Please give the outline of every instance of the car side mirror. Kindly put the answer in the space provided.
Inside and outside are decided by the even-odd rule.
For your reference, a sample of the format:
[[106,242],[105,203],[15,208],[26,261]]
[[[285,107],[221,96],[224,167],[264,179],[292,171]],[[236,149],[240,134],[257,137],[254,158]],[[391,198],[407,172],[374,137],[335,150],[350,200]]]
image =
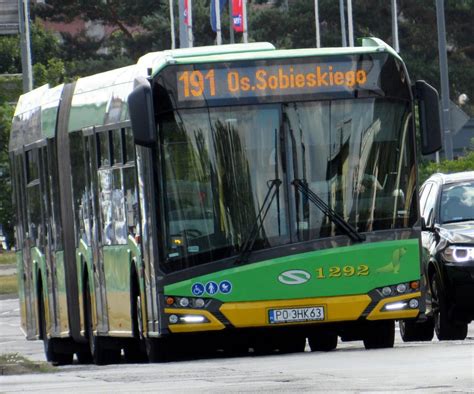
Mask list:
[[415,96],[418,102],[421,137],[421,151],[423,155],[431,154],[441,149],[442,145],[442,140],[440,114],[439,97],[437,90],[423,80],[415,81]]
[[135,143],[139,145],[150,146],[156,142],[156,133],[154,116],[152,92],[150,82],[145,78],[139,77],[135,79],[135,87],[128,97],[129,112]]
[[425,224],[426,231],[433,231],[435,230],[434,217],[434,209],[432,208],[429,213],[428,216],[428,218]]
[[420,223],[421,231],[427,231],[426,221],[425,221],[424,217],[420,217]]

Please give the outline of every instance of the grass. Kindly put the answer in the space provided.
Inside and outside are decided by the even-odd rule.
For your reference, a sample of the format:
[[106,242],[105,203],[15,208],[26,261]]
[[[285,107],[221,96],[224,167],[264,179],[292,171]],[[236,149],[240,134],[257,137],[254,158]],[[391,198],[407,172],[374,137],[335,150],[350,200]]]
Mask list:
[[46,362],[34,361],[28,359],[22,356],[17,353],[8,353],[6,354],[0,354],[0,376],[5,375],[29,374],[34,373],[44,373],[53,372],[57,370]]
[[0,255],[0,265],[16,264],[16,257],[14,252],[1,252]]
[[3,294],[14,294],[18,293],[18,289],[17,276],[15,275],[10,275],[8,276],[0,276],[0,295]]

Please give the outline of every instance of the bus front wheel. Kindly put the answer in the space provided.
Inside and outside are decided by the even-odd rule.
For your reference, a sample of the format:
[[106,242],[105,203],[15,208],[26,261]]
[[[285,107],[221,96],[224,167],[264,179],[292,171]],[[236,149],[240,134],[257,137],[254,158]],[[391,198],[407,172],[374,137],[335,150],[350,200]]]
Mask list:
[[61,352],[61,350],[65,350],[63,344],[63,340],[60,338],[49,338],[47,333],[46,322],[46,317],[45,313],[44,300],[42,294],[41,286],[38,292],[38,309],[40,322],[39,326],[40,330],[40,337],[43,341],[44,349],[46,360],[54,365],[65,365],[72,364],[73,358],[73,353],[67,352]]
[[369,349],[392,348],[394,346],[395,330],[395,322],[392,320],[382,320],[380,321],[374,321],[368,322],[368,326],[365,333],[363,340],[365,348]]
[[170,341],[166,338],[146,338],[145,341],[146,348],[146,352],[149,362],[165,362],[171,360],[172,350],[170,345]]

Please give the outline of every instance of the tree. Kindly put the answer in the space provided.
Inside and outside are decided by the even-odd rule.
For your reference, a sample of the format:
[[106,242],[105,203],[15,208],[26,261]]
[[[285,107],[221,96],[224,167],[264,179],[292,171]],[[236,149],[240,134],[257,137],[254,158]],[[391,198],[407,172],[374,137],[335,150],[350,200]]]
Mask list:
[[4,103],[0,105],[0,183],[2,186],[0,189],[0,223],[2,223],[10,244],[13,239],[13,209],[11,188],[10,173],[8,154],[8,144],[12,117],[14,110],[14,106]]

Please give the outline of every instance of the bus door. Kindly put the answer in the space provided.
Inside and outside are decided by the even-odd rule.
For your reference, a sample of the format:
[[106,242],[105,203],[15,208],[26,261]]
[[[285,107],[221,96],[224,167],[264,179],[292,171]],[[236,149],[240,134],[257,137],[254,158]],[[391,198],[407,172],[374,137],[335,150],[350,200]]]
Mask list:
[[45,235],[44,253],[46,262],[44,275],[46,276],[49,316],[51,324],[51,333],[58,334],[60,329],[59,320],[57,296],[57,292],[56,248],[55,236],[54,231],[55,227],[54,204],[52,196],[52,183],[54,183],[52,170],[54,157],[51,153],[52,149],[51,143],[46,146],[41,147],[39,151],[40,179],[40,187],[42,199],[42,209],[44,213],[44,222],[43,224]]
[[21,326],[25,333],[28,339],[33,339],[36,333],[35,327],[36,315],[36,311],[33,305],[33,271],[31,267],[31,263],[29,247],[29,240],[27,234],[27,227],[26,182],[25,155],[22,153],[14,154],[12,159],[13,163],[14,194],[15,196],[17,220],[16,221],[15,231],[19,290],[20,304]]
[[[39,291],[42,289],[44,295],[44,288],[45,278],[41,277],[41,281],[39,275],[47,275],[44,251],[44,246],[46,242],[46,238],[44,222],[43,201],[40,177],[40,151],[38,147],[35,147],[26,151],[26,204],[27,208],[26,243],[24,249],[29,255],[25,257],[25,264],[27,268],[27,272],[30,272],[32,284],[30,289],[31,299],[31,307],[33,311],[37,308],[39,315],[46,313],[47,307],[43,304],[44,308],[40,310],[40,302],[44,299],[37,299],[43,295]],[[39,325],[36,331],[39,335]],[[39,322],[39,319],[35,319],[34,322]]]
[[85,171],[87,201],[87,205],[84,210],[85,226],[86,227],[92,251],[93,283],[95,288],[97,315],[97,329],[100,331],[105,331],[107,327],[107,317],[105,299],[105,283],[104,272],[102,264],[103,260],[102,253],[99,244],[100,240],[99,236],[100,226],[98,218],[100,217],[99,190],[98,185],[98,166],[97,162],[98,154],[95,134],[93,128],[84,130],[83,134]]

